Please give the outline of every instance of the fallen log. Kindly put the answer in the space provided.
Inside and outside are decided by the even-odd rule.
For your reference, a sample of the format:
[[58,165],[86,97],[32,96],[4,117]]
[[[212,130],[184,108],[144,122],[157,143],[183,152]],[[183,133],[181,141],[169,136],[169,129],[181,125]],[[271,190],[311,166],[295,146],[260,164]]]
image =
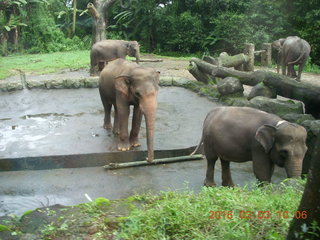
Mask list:
[[104,168],[110,170],[123,168],[150,165],[160,164],[177,162],[184,161],[199,160],[203,159],[203,155],[201,154],[197,154],[199,155],[195,155],[189,156],[191,155],[186,156],[174,157],[169,158],[155,159],[150,163],[146,161],[138,161],[122,163],[109,163],[109,164],[104,166]]
[[[139,62],[163,62],[163,59],[139,59]],[[137,60],[132,60],[135,61]]]
[[239,79],[242,84],[254,86],[262,81],[266,86],[271,87],[276,91],[277,95],[297,100],[304,102],[306,108],[306,112],[311,114],[318,119],[320,116],[320,87],[302,82],[298,82],[288,77],[271,72],[267,71],[243,72],[223,67],[218,67],[196,58],[192,58],[191,61],[192,63],[196,64],[199,70],[205,73],[210,74],[215,77],[225,78],[226,77],[234,77]]
[[208,82],[212,80],[213,81],[216,83],[215,78],[210,75],[203,72],[199,70],[197,66],[194,62],[190,62],[190,64],[188,68],[188,70],[197,80],[206,84],[208,84]]
[[235,77],[239,79],[243,84],[247,85],[254,86],[260,82],[262,81],[258,79],[254,77],[253,77],[252,73],[239,71],[224,67],[219,67],[208,63],[197,58],[193,58],[190,60],[191,64],[196,64],[199,70],[200,71],[204,73],[212,75],[214,77],[224,78],[227,77]]
[[203,59],[205,61],[212,64],[217,66],[230,67],[235,67],[245,63],[249,61],[249,56],[246,55],[242,53],[233,56],[225,55],[220,56],[216,58],[215,58],[208,56],[204,56]]

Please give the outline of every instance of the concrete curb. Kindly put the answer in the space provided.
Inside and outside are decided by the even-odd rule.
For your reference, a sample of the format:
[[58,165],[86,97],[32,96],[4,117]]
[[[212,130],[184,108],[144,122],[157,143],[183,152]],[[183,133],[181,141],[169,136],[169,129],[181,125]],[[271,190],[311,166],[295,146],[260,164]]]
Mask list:
[[[98,86],[99,77],[90,77],[70,78],[56,77],[53,79],[45,79],[29,78],[21,75],[20,79],[16,76],[7,80],[0,80],[0,90],[4,92],[10,92],[25,89],[67,89],[88,88],[97,88]],[[184,86],[195,82],[194,80],[178,77],[162,76],[164,77],[160,77],[160,86]]]

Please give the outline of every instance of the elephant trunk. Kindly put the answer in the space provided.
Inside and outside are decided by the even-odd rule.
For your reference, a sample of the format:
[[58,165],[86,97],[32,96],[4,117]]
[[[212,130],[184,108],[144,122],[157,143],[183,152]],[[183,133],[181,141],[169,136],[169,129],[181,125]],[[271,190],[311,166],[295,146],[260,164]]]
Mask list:
[[288,162],[285,164],[285,168],[287,175],[288,178],[297,178],[301,177],[302,170],[302,166],[303,158],[300,160],[301,159],[297,159],[293,161]]
[[147,138],[147,145],[148,153],[147,160],[148,162],[152,162],[154,158],[154,150],[153,143],[155,124],[155,118],[157,106],[156,94],[152,94],[140,100],[140,107],[145,117],[146,126]]
[[136,58],[136,63],[139,64],[140,59],[140,55],[139,51],[138,51],[135,56]]

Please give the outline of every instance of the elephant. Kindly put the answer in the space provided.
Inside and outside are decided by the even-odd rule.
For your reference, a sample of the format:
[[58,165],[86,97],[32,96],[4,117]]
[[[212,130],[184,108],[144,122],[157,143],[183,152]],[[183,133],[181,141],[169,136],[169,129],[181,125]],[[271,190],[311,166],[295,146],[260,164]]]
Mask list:
[[259,183],[271,182],[271,178],[274,170],[274,165],[285,168],[288,177],[300,177],[302,170],[302,165],[304,156],[307,150],[306,141],[307,133],[304,127],[283,120],[278,116],[248,107],[240,107],[226,106],[224,107],[218,107],[209,112],[205,119],[203,126],[202,138],[192,155],[196,153],[202,144],[207,161],[206,177],[204,183],[205,186],[215,186],[214,175],[214,169],[215,163],[219,156],[222,167],[222,186],[234,186],[230,170],[230,162],[239,162],[253,161],[253,171]]
[[[289,37],[276,40],[272,44],[273,47],[278,50],[278,56],[277,71],[279,74],[279,69],[280,63],[282,68],[282,74],[291,77],[296,78],[297,81],[301,81],[301,74],[304,67],[306,63],[307,59],[310,54],[311,48],[308,42],[296,36],[289,36]],[[298,74],[297,76],[294,69],[294,65],[299,65]],[[287,69],[287,74],[286,72]]]
[[[101,72],[99,80],[99,89],[100,95],[104,108],[105,114],[103,127],[106,129],[112,129],[111,118],[110,116],[112,105],[115,111],[113,129],[113,134],[119,134],[118,151],[127,151],[133,148],[140,146],[138,139],[142,117],[143,115],[146,121],[147,143],[148,154],[147,159],[151,163],[154,157],[153,143],[156,111],[157,107],[157,95],[159,88],[159,81],[160,73],[152,68],[144,67],[132,62],[120,58],[110,62]],[[129,136],[128,132],[128,123],[130,111],[130,105],[134,105],[132,123],[132,128]]]
[[106,63],[110,61],[119,58],[124,58],[128,55],[136,58],[136,63],[139,63],[140,57],[140,47],[137,41],[114,40],[104,40],[96,43],[92,46],[90,57],[91,63],[90,71],[90,75],[95,75],[102,70]]

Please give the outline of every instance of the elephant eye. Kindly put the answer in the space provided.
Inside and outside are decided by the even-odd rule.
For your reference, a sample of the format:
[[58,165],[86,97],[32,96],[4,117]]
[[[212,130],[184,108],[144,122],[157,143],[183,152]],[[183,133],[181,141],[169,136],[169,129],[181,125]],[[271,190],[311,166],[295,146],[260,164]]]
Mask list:
[[135,94],[136,97],[140,98],[141,96],[141,94],[140,93],[136,91]]

